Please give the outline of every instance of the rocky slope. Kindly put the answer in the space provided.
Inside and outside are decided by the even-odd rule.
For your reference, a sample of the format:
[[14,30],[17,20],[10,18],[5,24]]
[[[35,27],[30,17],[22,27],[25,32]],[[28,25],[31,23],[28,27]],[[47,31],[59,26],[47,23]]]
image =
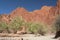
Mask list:
[[58,0],[57,5],[55,7],[49,6],[44,6],[39,10],[35,10],[31,12],[29,12],[25,9],[24,8],[20,8],[20,7],[14,10],[8,15],[7,14],[1,15],[1,18],[0,19],[9,23],[13,17],[14,18],[16,16],[22,16],[26,22],[34,21],[35,22],[42,22],[46,24],[52,24],[56,17],[56,16],[60,14],[60,13],[57,12],[60,10],[60,0]]
[[56,18],[56,14],[57,16],[58,14],[54,12],[56,11],[55,8],[48,6],[44,6],[39,10],[34,10],[33,12],[29,12],[24,9],[25,8],[18,8],[13,11],[8,15],[4,14],[4,16],[3,14],[1,20],[8,22],[10,22],[12,18],[16,17],[17,16],[22,16],[25,21],[28,22],[32,21],[35,22],[42,22],[47,24],[51,24],[54,20]]

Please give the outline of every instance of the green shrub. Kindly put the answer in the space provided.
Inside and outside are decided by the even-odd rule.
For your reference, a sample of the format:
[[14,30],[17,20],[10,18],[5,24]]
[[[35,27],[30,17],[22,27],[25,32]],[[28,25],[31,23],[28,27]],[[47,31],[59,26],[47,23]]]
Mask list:
[[13,18],[8,25],[6,22],[2,21],[0,21],[0,32],[2,32],[6,30],[8,33],[15,33],[19,30],[22,30],[22,27],[20,26],[24,26],[26,24],[22,18],[23,17],[16,16],[18,17]]
[[2,32],[6,30],[7,32],[7,28],[8,26],[6,22],[0,21],[0,32]]
[[24,25],[24,20],[20,17],[16,17],[13,19],[12,20],[9,24],[9,28],[11,31],[15,31],[16,34],[17,30],[20,30],[22,25]]
[[31,32],[36,33],[43,34],[47,32],[47,27],[41,23],[38,23],[31,22],[27,23],[27,28],[28,26],[27,31],[31,33],[33,33]]

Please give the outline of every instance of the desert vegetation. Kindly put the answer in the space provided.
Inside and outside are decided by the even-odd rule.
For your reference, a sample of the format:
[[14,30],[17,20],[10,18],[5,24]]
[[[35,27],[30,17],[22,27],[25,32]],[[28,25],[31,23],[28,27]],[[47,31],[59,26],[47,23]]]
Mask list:
[[47,33],[48,33],[50,32],[48,31],[53,32],[54,28],[52,27],[50,27],[45,24],[41,22],[25,22],[23,18],[21,17],[16,17],[12,19],[8,25],[5,21],[0,21],[0,33],[12,33],[17,34],[17,31],[21,31],[23,29],[22,26],[24,26],[25,30],[26,28],[25,32],[35,34],[39,34],[43,35]]
[[41,24],[43,23],[41,23],[29,22],[27,25],[27,31],[34,34],[34,33],[37,34],[37,33],[40,34],[44,35],[47,31],[49,29],[45,28],[48,26]]
[[[17,30],[20,30],[22,25],[24,25],[24,22],[21,17],[20,18],[19,17],[16,17],[14,19],[11,20],[11,22],[8,24],[5,21],[0,21],[0,31],[1,33],[5,31],[5,32],[7,31],[8,33],[16,33],[17,32]],[[6,31],[5,30],[6,30]]]
[[15,17],[8,23],[7,23],[4,21],[0,21],[0,33],[15,33],[16,35],[17,31],[21,31],[23,29],[22,26],[23,26],[27,29],[25,31],[28,33],[36,34],[40,34],[43,35],[50,32],[53,33],[57,31],[55,30],[60,30],[60,17],[59,19],[60,16],[56,17],[56,21],[54,23],[52,27],[50,24],[50,26],[44,23],[40,22],[25,22],[23,18],[21,16],[17,16]]

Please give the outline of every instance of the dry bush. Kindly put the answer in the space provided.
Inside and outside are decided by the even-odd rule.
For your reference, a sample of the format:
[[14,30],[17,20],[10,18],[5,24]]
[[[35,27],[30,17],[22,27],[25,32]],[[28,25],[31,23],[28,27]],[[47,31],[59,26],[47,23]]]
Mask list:
[[27,32],[33,33],[35,34],[39,33],[38,34],[44,35],[48,30],[47,26],[41,23],[29,22],[28,24],[27,22],[28,29],[27,27]]

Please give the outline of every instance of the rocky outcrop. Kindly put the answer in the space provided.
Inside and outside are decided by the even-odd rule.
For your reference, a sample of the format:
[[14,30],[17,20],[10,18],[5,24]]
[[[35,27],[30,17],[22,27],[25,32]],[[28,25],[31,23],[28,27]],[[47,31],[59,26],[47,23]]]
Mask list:
[[7,22],[10,22],[12,18],[17,17],[15,16],[20,16],[27,22],[33,21],[34,22],[42,22],[47,24],[51,24],[53,21],[56,15],[57,15],[59,14],[55,14],[55,10],[56,12],[55,8],[54,8],[50,6],[44,6],[39,10],[34,10],[33,12],[29,12],[27,11],[23,8],[18,8],[10,13],[9,15],[2,15],[1,21],[2,20],[3,20]]
[[58,5],[54,7],[50,6],[44,6],[39,10],[35,10],[31,12],[28,12],[26,9],[18,7],[18,8],[14,10],[8,15],[2,15],[1,21],[2,20],[6,20],[4,21],[10,22],[12,18],[17,17],[15,16],[20,16],[27,22],[33,21],[34,22],[42,22],[46,24],[52,24],[56,17],[56,16],[60,14],[59,11],[60,13],[60,0],[58,0],[57,4]]
[[[56,16],[60,14],[60,0],[58,0],[57,3],[58,4],[54,7],[50,6],[43,6],[41,9],[32,11],[33,12],[28,12],[25,8],[21,8],[19,7],[14,10],[9,14],[4,14],[0,15],[0,21],[5,21],[6,23],[10,23],[10,22],[14,17],[19,16],[17,17],[22,17],[23,18],[25,22],[40,22],[44,23],[48,25],[51,25],[54,21],[56,18]],[[26,30],[25,29],[27,28],[23,28],[26,26],[23,26],[21,32],[20,30],[16,32],[19,33],[17,34],[24,32],[25,34]]]
[[29,12],[23,8],[18,8],[15,10],[11,12],[13,13],[10,13],[9,17],[12,18],[16,16],[22,16],[23,19],[27,22],[33,21],[34,22],[42,22],[47,24],[51,24],[54,19],[56,15],[57,15],[59,14],[55,14],[55,10],[56,11],[54,7],[50,6],[44,6],[39,10],[34,10],[33,12]]
[[57,7],[56,7],[58,11],[56,12],[60,14],[60,0],[58,0],[57,3]]

